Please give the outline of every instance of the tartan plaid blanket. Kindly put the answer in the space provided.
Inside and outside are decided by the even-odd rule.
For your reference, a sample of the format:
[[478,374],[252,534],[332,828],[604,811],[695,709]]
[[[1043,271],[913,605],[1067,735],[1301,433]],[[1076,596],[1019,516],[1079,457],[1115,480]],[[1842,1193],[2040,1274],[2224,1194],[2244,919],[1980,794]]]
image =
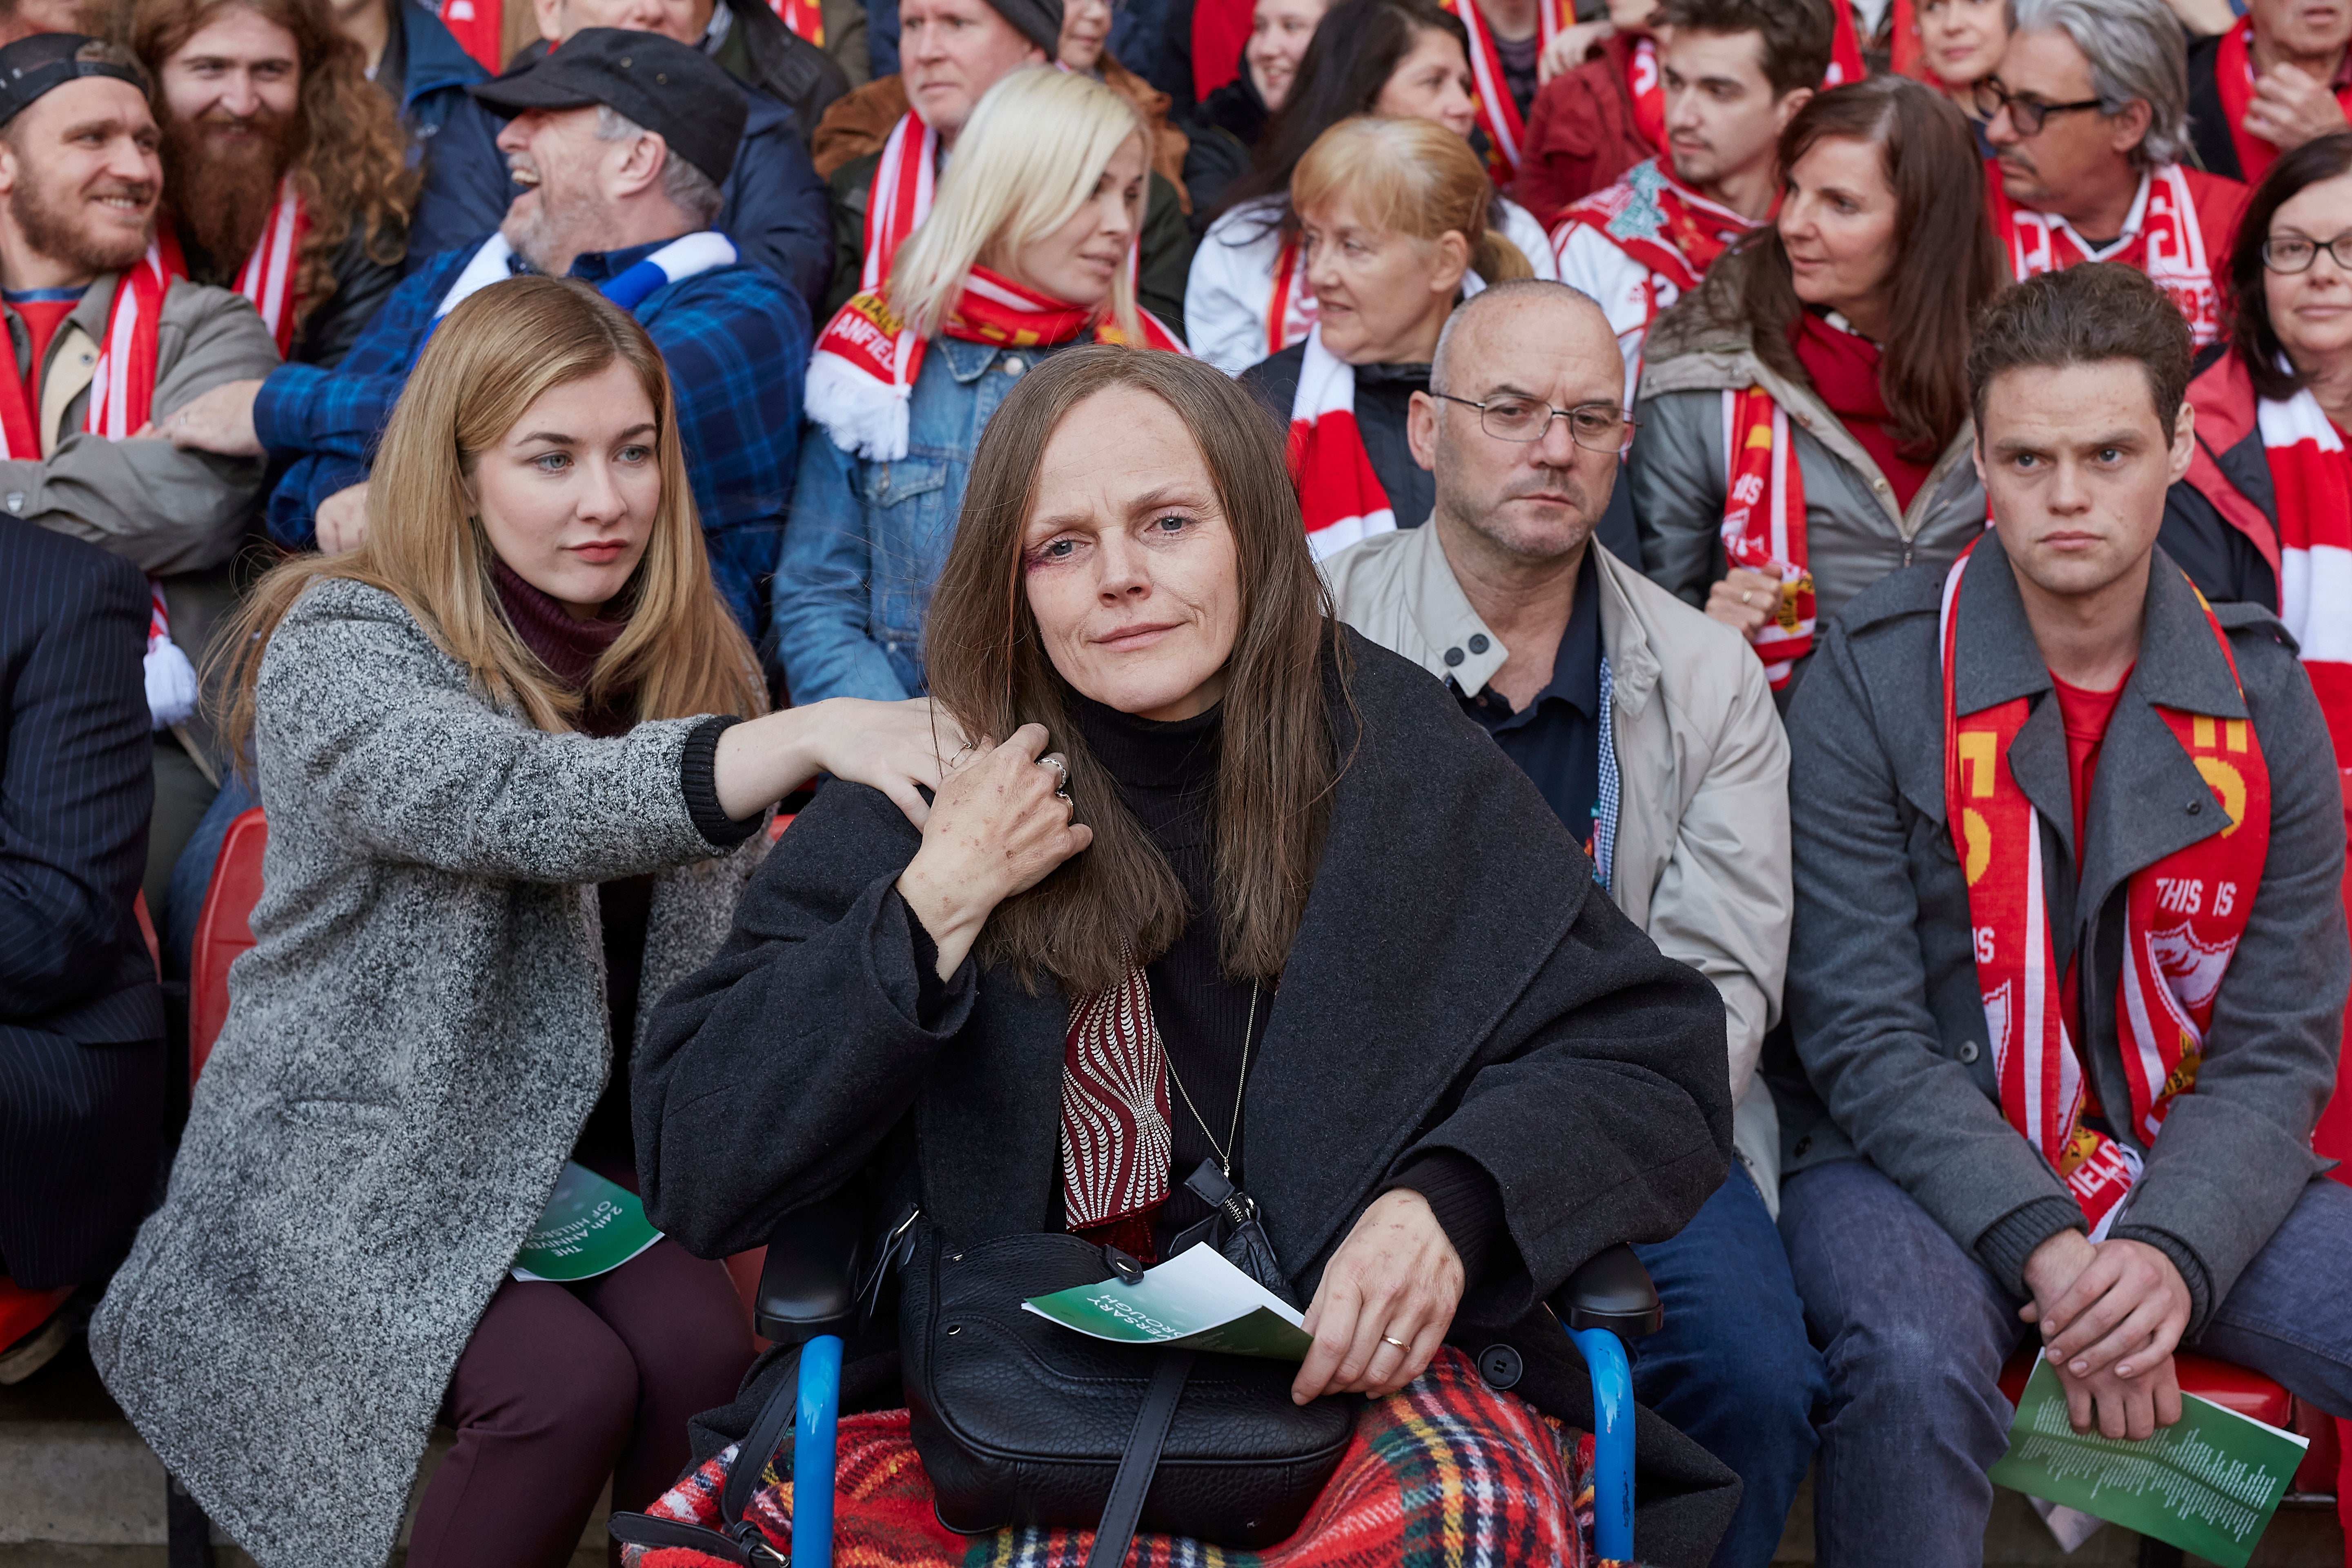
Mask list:
[[[1294,1537],[1263,1552],[1226,1549],[1184,1538],[1139,1534],[1128,1561],[1137,1568],[1430,1568],[1455,1564],[1557,1564],[1563,1568],[1621,1568],[1591,1554],[1592,1440],[1479,1380],[1468,1358],[1446,1346],[1422,1378],[1391,1397],[1366,1402],[1347,1455]],[[911,1441],[906,1409],[845,1416],[839,1424],[835,1515],[835,1561],[860,1568],[1081,1568],[1092,1542],[1091,1531],[1019,1529],[975,1538],[954,1534],[937,1522],[930,1487]],[[737,1449],[730,1447],[689,1473],[647,1512],[716,1526],[719,1495]],[[779,1552],[789,1552],[793,1524],[790,1443],[763,1471],[761,1488],[748,1513]],[[690,1549],[625,1547],[625,1568],[717,1568],[718,1561]]]

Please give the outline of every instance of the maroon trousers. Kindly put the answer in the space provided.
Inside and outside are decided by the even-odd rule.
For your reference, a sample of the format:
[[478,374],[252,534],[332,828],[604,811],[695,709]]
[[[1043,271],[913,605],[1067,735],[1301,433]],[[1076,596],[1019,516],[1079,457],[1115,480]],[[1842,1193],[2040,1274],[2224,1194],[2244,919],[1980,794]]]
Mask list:
[[457,1429],[457,1444],[425,1489],[407,1558],[410,1568],[562,1568],[570,1563],[608,1476],[616,1510],[641,1509],[657,1498],[684,1470],[689,1457],[686,1422],[692,1415],[730,1402],[754,1352],[742,1305],[722,1264],[696,1258],[667,1238],[617,1270],[575,1285],[507,1280],[491,1299],[455,1370],[443,1414]]

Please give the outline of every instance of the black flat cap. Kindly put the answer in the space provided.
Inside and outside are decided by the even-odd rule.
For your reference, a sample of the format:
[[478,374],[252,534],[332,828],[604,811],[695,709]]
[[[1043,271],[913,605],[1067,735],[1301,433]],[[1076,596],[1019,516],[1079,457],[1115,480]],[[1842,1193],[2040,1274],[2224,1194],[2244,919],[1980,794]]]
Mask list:
[[0,124],[6,124],[43,95],[66,82],[86,77],[100,77],[124,80],[145,93],[148,86],[144,75],[119,47],[82,34],[50,33],[31,35],[0,48]]
[[587,28],[530,63],[467,89],[488,108],[508,119],[528,109],[562,110],[602,104],[665,139],[670,150],[717,183],[724,183],[734,160],[748,112],[746,98],[725,70],[707,55],[662,35],[618,28]]

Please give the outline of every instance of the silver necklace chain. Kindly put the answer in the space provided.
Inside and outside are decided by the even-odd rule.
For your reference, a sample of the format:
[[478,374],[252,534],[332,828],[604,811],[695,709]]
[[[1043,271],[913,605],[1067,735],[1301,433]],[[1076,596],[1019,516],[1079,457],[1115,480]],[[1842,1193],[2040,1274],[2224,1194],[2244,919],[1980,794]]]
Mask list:
[[1232,1152],[1236,1143],[1256,1007],[1259,997],[1259,984],[1254,982],[1249,1013],[1245,1024],[1241,1060],[1241,1071],[1228,1138],[1223,1147],[1218,1144],[1213,1131],[1185,1089],[1174,1068],[1172,1056],[1166,1058],[1169,1077],[1218,1156],[1222,1173],[1230,1182],[1233,1173]]

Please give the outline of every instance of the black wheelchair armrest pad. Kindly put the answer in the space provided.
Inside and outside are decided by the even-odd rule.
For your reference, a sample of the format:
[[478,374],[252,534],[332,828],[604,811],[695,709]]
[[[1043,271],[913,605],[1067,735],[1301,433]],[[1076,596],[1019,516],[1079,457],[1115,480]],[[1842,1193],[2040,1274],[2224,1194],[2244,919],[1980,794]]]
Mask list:
[[866,1223],[861,1205],[845,1197],[834,1197],[795,1211],[780,1221],[769,1242],[755,1303],[755,1324],[760,1334],[780,1344],[797,1344],[821,1334],[845,1334],[855,1324],[857,1313],[857,1279]]
[[1631,1247],[1618,1243],[1601,1251],[1579,1268],[1553,1298],[1555,1309],[1571,1330],[1605,1328],[1626,1339],[1655,1332],[1664,1325],[1663,1307],[1655,1287]]

